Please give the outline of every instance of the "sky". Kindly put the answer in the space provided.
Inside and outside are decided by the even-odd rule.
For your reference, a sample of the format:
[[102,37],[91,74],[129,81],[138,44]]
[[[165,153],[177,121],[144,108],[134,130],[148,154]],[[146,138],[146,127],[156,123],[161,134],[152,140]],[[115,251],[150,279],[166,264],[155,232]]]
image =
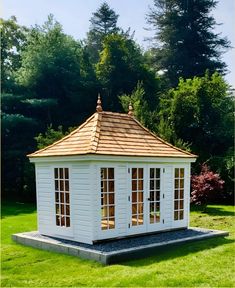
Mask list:
[[[40,25],[44,23],[50,13],[54,14],[56,20],[62,24],[65,33],[71,35],[76,39],[84,39],[89,28],[90,24],[89,19],[101,4],[104,0],[2,0],[0,8],[1,13],[0,17],[6,19],[13,15],[16,16],[19,24],[29,27],[36,24]],[[146,23],[146,15],[149,11],[149,7],[153,7],[153,0],[106,0],[110,7],[118,14],[119,14],[118,25],[125,30],[130,27],[131,31],[135,31],[134,39],[144,48],[149,47],[150,43],[144,39],[153,36],[153,32],[145,29],[150,28]],[[235,0],[219,0],[218,3],[217,8],[212,12],[217,22],[218,23],[224,23],[216,27],[215,32],[227,37],[231,42],[231,46],[235,47],[235,31],[234,27],[235,9]],[[227,74],[225,78],[232,87],[235,88],[235,49],[231,49],[224,54],[222,59],[228,66],[229,73]]]

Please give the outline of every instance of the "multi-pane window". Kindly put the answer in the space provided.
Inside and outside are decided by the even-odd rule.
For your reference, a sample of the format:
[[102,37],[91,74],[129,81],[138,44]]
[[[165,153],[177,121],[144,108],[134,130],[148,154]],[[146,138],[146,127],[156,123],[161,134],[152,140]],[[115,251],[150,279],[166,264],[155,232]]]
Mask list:
[[144,201],[143,203],[144,195],[144,182],[143,178],[144,170],[143,168],[132,168],[132,226],[134,226],[143,225],[144,217],[144,213],[143,215],[144,209]]
[[59,226],[70,227],[70,205],[69,174],[69,169],[67,168],[54,168],[54,173],[55,193],[55,200],[56,220],[56,225]]
[[104,230],[114,229],[115,227],[115,197],[114,168],[101,168],[100,172],[101,174],[101,229]]
[[184,168],[175,168],[175,178],[174,197],[174,220],[182,220],[184,217]]
[[150,168],[150,178],[149,187],[150,191],[149,206],[150,210],[149,211],[150,223],[155,223],[160,222],[160,168]]

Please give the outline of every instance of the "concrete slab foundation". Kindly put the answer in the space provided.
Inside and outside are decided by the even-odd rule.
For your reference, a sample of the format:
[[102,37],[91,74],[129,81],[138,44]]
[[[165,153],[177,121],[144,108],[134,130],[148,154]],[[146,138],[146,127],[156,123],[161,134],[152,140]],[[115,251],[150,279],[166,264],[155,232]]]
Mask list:
[[39,234],[37,231],[20,233],[11,235],[13,240],[24,245],[30,246],[41,249],[80,257],[86,259],[94,260],[102,263],[106,265],[116,263],[127,260],[146,257],[151,255],[159,249],[161,249],[166,246],[180,244],[193,241],[206,239],[221,236],[227,236],[230,234],[226,231],[212,230],[201,228],[194,228],[192,227],[188,229],[166,232],[149,235],[133,237],[133,238],[115,240],[108,242],[99,243],[92,245],[47,236]]

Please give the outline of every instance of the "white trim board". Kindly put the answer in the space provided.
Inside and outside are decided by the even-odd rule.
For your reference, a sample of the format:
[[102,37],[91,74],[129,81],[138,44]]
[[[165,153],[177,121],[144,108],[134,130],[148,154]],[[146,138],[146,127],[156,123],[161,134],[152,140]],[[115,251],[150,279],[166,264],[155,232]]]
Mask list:
[[62,156],[35,157],[31,157],[29,158],[31,163],[43,163],[60,162],[81,161],[98,161],[125,162],[129,162],[131,163],[135,162],[156,163],[170,163],[168,164],[177,163],[191,163],[195,162],[197,158],[192,157],[192,158],[187,157],[183,158],[179,157],[164,157],[132,156],[125,156],[97,155],[88,154],[84,155]]

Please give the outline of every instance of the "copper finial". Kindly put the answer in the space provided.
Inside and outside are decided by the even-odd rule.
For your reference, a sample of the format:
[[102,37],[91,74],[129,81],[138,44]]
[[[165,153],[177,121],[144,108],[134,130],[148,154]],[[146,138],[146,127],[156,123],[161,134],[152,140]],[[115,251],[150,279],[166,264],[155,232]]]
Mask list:
[[129,108],[128,115],[133,116],[133,108],[131,102],[129,104]]
[[99,93],[98,96],[98,97],[96,109],[97,112],[102,112],[103,110],[101,104],[101,98]]

